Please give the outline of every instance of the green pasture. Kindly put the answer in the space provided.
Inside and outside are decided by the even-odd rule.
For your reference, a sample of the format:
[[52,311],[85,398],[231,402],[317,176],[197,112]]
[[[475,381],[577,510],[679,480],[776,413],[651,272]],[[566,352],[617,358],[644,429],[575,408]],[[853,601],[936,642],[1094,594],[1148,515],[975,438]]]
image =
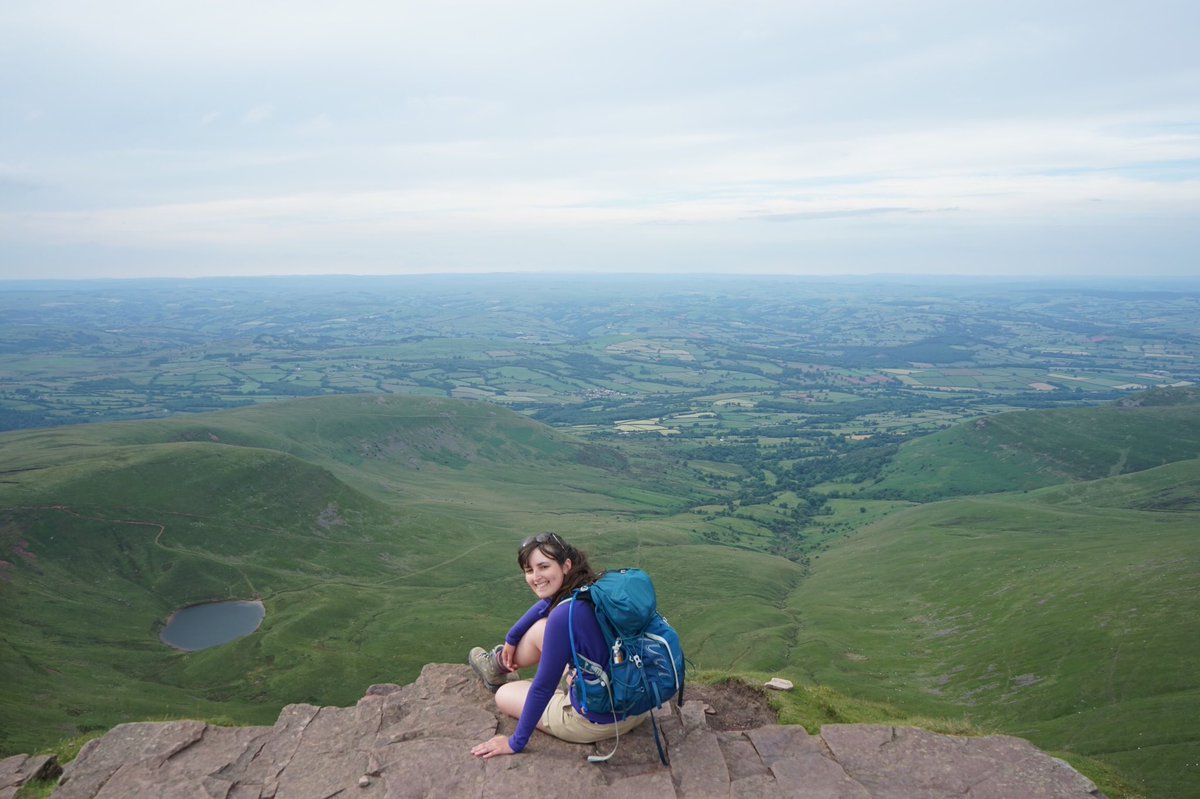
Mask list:
[[827,507],[833,512],[827,516],[817,516],[811,519],[802,531],[808,540],[806,549],[815,550],[823,550],[828,548],[832,542],[874,522],[898,510],[912,506],[912,503],[901,501],[883,501],[864,499],[832,499],[827,501]]
[[489,387],[485,388],[481,387],[469,387],[461,386],[451,390],[451,396],[455,398],[465,399],[482,400],[493,399],[496,395],[496,389]]
[[645,395],[667,395],[684,393],[689,390],[687,386],[681,386],[672,382],[656,382],[656,374],[611,380],[606,383],[601,383],[600,386],[623,392],[634,392]]
[[850,392],[830,389],[822,389],[818,393],[814,393],[811,401],[816,404],[833,405],[854,401],[860,398],[859,395]]
[[739,477],[745,475],[745,469],[736,463],[727,463],[719,461],[688,461],[689,466],[705,474],[710,474],[722,477]]
[[997,392],[1028,391],[1031,383],[1040,382],[1056,383],[1061,382],[1049,379],[1045,369],[1016,369],[1009,367],[980,367],[976,368],[942,369],[916,369],[905,375],[894,375],[901,381],[913,386],[924,387],[956,388]]
[[677,368],[672,370],[664,370],[661,374],[661,378],[665,381],[669,381],[671,384],[689,387],[696,389],[707,387],[709,384],[708,376],[689,370],[681,370]]
[[967,416],[977,415],[976,411],[965,409],[950,409],[944,410],[930,409],[930,410],[908,413],[898,413],[890,412],[861,416],[858,421],[862,430],[869,432],[881,432],[907,434],[934,431],[953,425]]
[[513,385],[518,387],[527,386],[537,386],[559,392],[570,392],[579,390],[579,385],[574,382],[565,381],[549,373],[522,367],[502,367],[487,370],[486,377],[489,382],[499,386]]
[[43,378],[62,374],[83,375],[93,378],[99,375],[106,375],[107,364],[99,359],[61,354],[41,353],[33,353],[19,356],[9,355],[0,358],[0,365],[6,375],[28,378]]
[[402,383],[396,385],[395,393],[404,396],[415,397],[444,398],[447,394],[442,388],[430,386],[415,385]]
[[376,389],[378,382],[377,378],[372,375],[360,373],[335,373],[328,374],[323,378],[322,385],[342,391],[359,392],[366,392]]
[[242,364],[238,371],[244,375],[247,379],[259,382],[272,382],[280,377],[280,371],[272,367],[264,366],[256,366],[248,367]]

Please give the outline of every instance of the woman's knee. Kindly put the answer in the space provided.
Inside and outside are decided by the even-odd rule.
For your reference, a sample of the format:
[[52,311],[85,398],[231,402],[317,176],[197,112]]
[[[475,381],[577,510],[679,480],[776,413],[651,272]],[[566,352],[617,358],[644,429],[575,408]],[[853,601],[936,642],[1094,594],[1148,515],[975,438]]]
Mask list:
[[501,685],[495,695],[495,701],[498,708],[504,714],[517,718],[521,716],[529,689],[532,681],[524,680],[519,680]]
[[546,619],[539,619],[529,628],[516,647],[515,658],[518,668],[530,667],[539,663],[543,646],[546,623]]

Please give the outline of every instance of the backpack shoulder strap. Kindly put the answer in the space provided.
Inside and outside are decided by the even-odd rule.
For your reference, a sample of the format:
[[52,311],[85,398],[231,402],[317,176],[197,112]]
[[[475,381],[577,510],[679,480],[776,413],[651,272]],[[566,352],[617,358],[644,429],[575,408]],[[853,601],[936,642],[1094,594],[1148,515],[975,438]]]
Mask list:
[[580,667],[578,651],[575,642],[573,618],[575,607],[575,600],[585,593],[586,586],[577,589],[573,592],[571,597],[566,601],[570,603],[568,610],[568,632],[573,666],[578,673]]

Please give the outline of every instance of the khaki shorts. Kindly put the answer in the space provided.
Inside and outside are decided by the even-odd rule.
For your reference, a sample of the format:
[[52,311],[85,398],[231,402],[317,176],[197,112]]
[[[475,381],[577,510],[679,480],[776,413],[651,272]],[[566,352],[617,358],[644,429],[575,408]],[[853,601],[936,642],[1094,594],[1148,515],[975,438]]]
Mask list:
[[593,723],[574,709],[567,693],[560,690],[555,692],[541,718],[539,725],[542,729],[557,738],[572,743],[590,743],[614,737],[619,733],[623,735],[643,722],[648,714],[633,716],[616,723]]

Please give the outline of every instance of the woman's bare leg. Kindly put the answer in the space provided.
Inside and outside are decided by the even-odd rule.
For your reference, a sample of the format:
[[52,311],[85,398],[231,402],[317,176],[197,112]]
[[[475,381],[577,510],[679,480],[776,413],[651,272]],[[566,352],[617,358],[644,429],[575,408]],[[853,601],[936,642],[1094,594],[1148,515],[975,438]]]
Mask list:
[[[546,619],[540,619],[529,628],[516,647],[515,658],[518,668],[524,668],[536,665],[540,662],[546,623]],[[532,684],[532,680],[519,680],[502,684],[497,690],[495,700],[500,711],[515,718],[520,718],[528,692]]]
[[518,719],[522,712],[528,692],[532,685],[532,680],[519,680],[501,685],[496,692],[495,699],[498,709],[504,714]]
[[[515,718],[520,718],[524,708],[528,693],[532,685],[532,680],[519,680],[502,685],[497,691],[495,699],[498,708],[502,713]],[[539,730],[547,731],[540,718],[536,725]]]

